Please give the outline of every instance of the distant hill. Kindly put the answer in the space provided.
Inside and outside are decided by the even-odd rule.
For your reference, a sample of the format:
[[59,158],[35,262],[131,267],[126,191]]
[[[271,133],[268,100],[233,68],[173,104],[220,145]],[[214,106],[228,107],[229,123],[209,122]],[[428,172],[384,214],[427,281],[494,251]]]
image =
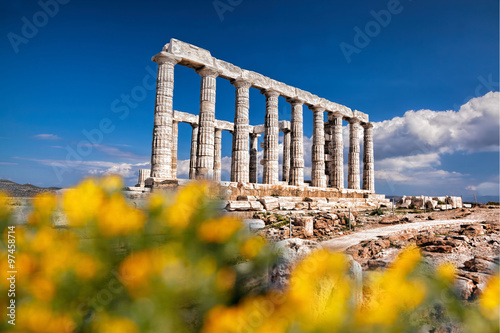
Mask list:
[[47,192],[52,192],[62,189],[57,187],[50,187],[46,188],[40,187],[30,184],[20,184],[4,179],[0,179],[0,191],[6,192],[9,196],[16,197],[32,197],[40,193]]

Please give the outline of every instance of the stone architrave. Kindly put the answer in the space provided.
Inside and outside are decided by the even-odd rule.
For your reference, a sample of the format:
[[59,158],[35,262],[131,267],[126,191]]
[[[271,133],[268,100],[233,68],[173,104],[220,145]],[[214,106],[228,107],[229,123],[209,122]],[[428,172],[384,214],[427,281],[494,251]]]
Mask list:
[[363,189],[371,192],[375,192],[374,185],[374,165],[373,142],[373,123],[367,123],[363,125],[364,129],[363,167]]
[[196,71],[201,77],[201,81],[200,102],[198,140],[197,153],[196,176],[197,179],[213,179],[214,161],[214,145],[215,123],[215,111],[216,89],[216,79],[219,74],[216,70],[208,67],[204,67]]
[[356,118],[349,118],[349,145],[348,168],[348,189],[360,189],[360,165],[359,161],[360,149],[360,142],[359,137],[360,121]]
[[318,106],[314,106],[310,107],[313,113],[313,133],[312,156],[311,186],[316,187],[326,187],[325,166],[324,143],[325,145],[324,120],[324,114],[325,108]]
[[214,138],[214,171],[213,180],[216,181],[220,181],[221,179],[221,150],[222,130],[217,128],[215,129]]
[[233,80],[231,83],[235,86],[236,89],[235,110],[234,126],[232,152],[231,169],[231,181],[247,183],[249,182],[249,89],[252,83],[242,80]]
[[289,183],[290,185],[299,186],[303,185],[304,181],[304,163],[303,140],[303,101],[298,99],[290,99],[286,100],[291,104],[292,111],[291,114],[291,148],[290,154],[291,158],[290,165],[290,176]]
[[189,179],[195,179],[196,177],[196,163],[198,135],[198,124],[191,124],[192,128],[191,148],[190,157],[190,162]]
[[156,94],[154,120],[151,163],[151,177],[161,180],[172,178],[172,133],[173,111],[174,66],[182,59],[165,52],[162,52],[154,56],[152,60],[158,64]]
[[342,123],[343,115],[340,113],[331,113],[331,120],[332,124],[331,127],[332,135],[330,143],[331,164],[330,173],[330,185],[331,187],[340,189],[344,188],[344,170],[343,147],[343,134]]
[[250,134],[251,143],[250,146],[250,152],[249,173],[249,179],[250,183],[257,183],[258,181],[258,137],[260,137],[260,135],[256,134]]
[[263,175],[263,184],[278,184],[278,160],[279,156],[278,147],[279,134],[278,111],[278,102],[279,92],[272,90],[265,90],[262,92],[266,97],[266,109],[265,120],[264,153],[263,162],[264,160]]

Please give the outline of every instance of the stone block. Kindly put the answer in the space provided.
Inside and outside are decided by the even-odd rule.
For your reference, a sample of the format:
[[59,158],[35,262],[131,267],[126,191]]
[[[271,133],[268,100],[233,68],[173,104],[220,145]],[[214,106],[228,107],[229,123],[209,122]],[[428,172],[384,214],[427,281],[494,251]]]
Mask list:
[[269,211],[271,210],[275,210],[279,208],[279,203],[278,198],[268,196],[270,197],[263,197],[259,199],[260,203],[262,203],[265,209]]
[[305,202],[296,202],[295,205],[295,209],[298,210],[305,210],[309,209],[309,203]]
[[286,200],[281,200],[283,199],[279,200],[279,209],[282,210],[291,210],[295,209],[295,203],[294,201]]
[[253,231],[257,230],[262,229],[265,227],[265,222],[259,219],[244,219],[242,222],[245,228],[248,228],[248,230]]
[[245,211],[252,210],[252,208],[250,202],[246,201],[229,201],[226,207],[226,210],[231,211]]

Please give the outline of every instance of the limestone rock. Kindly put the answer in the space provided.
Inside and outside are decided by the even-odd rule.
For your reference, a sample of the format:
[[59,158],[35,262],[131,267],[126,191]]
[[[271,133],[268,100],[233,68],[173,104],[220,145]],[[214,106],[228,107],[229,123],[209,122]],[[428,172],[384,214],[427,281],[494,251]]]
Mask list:
[[251,231],[262,229],[265,227],[265,222],[259,219],[244,219],[242,222],[245,227],[246,228],[247,228]]
[[259,200],[263,205],[266,210],[275,210],[279,208],[279,203],[278,198],[274,197],[263,197],[259,199]]

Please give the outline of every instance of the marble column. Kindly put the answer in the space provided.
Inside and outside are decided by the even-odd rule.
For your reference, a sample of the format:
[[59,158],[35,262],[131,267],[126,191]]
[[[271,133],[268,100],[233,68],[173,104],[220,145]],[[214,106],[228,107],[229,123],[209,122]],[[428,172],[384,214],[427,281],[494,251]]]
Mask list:
[[198,128],[198,124],[191,124],[192,128],[191,148],[190,157],[190,162],[189,179],[195,179],[196,177],[197,152]]
[[274,90],[265,90],[262,92],[266,97],[266,108],[264,128],[265,128],[264,145],[264,155],[263,159],[264,163],[263,172],[263,184],[278,184],[278,167],[279,165],[278,160],[279,156],[278,147],[279,134],[278,111],[278,98],[280,94]]
[[373,123],[367,123],[363,125],[364,129],[364,143],[363,152],[364,150],[363,159],[363,189],[371,192],[375,192],[374,185],[374,164],[373,141]]
[[221,147],[222,133],[222,129],[215,128],[214,139],[214,171],[213,180],[216,181],[221,181]]
[[236,87],[235,113],[232,151],[231,170],[231,181],[247,183],[249,182],[249,89],[252,83],[242,80],[234,80],[230,82]]
[[172,168],[172,175],[171,179],[177,179],[177,161],[178,141],[178,121],[173,120],[172,125],[172,154]]
[[315,187],[326,187],[324,146],[325,142],[324,125],[324,114],[325,108],[317,106],[313,106],[309,108],[313,111],[313,135],[312,154],[312,158],[311,185]]
[[249,179],[250,183],[257,183],[258,181],[258,139],[261,135],[251,133],[250,136],[251,143],[250,144],[250,152],[249,173]]
[[290,185],[299,186],[303,185],[304,181],[304,164],[303,141],[303,101],[296,99],[289,99],[287,100],[291,105],[292,110],[291,115],[291,150],[290,154],[291,156],[290,167],[291,165],[289,183]]
[[174,67],[181,59],[170,54],[163,52],[154,56],[152,60],[158,64],[156,95],[152,146],[151,165],[151,177],[161,179],[171,179],[172,175],[172,157],[171,153],[172,147],[172,132],[173,110]]
[[344,188],[344,184],[343,145],[343,134],[342,123],[343,115],[340,113],[332,113],[330,117],[332,123],[331,128],[332,134],[330,144],[331,163],[330,174],[330,185],[331,187],[340,189]]
[[283,148],[282,175],[282,180],[288,184],[289,184],[290,166],[290,156],[291,136],[291,132],[287,130],[283,131],[284,138],[283,139]]
[[348,168],[348,189],[360,189],[360,166],[359,162],[360,146],[359,136],[360,122],[357,118],[349,118],[349,145]]
[[216,79],[219,74],[215,69],[204,67],[196,71],[201,77],[200,105],[199,118],[199,127],[197,153],[196,176],[197,179],[213,179],[214,161],[214,145],[215,123],[215,111],[216,89]]

